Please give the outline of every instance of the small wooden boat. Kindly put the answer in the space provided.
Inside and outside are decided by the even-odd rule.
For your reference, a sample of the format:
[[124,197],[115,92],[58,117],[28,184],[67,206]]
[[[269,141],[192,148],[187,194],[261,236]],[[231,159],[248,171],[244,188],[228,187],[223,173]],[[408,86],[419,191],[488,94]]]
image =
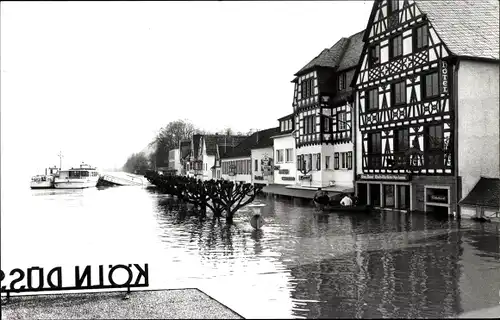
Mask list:
[[336,212],[367,212],[371,210],[373,206],[365,205],[356,205],[356,204],[352,206],[342,206],[339,201],[332,201],[331,200],[329,204],[326,204],[319,202],[315,199],[313,199],[315,206],[321,210],[325,211]]
[[364,213],[369,212],[372,208],[372,206],[366,205],[355,205],[351,206],[333,205],[328,205],[323,208],[324,211],[337,212],[357,212]]

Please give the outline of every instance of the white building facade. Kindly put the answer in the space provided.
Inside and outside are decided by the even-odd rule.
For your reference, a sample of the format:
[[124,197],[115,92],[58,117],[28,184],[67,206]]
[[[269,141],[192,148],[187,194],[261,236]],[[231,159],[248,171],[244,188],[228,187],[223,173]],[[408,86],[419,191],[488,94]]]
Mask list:
[[285,185],[295,185],[297,182],[296,158],[295,139],[293,135],[294,126],[293,119],[293,114],[279,119],[280,126],[278,135],[272,137],[273,141],[273,149],[275,162],[274,169],[274,184]]

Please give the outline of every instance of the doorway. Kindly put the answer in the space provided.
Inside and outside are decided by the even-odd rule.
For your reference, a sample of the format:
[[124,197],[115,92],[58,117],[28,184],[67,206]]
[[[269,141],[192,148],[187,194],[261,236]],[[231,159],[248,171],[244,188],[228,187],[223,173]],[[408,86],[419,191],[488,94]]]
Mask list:
[[368,197],[367,184],[363,183],[358,183],[357,186],[358,189],[357,190],[358,203],[362,205],[366,205],[368,200]]
[[378,207],[381,205],[380,184],[370,184],[370,199],[371,205]]
[[410,206],[410,186],[406,185],[399,185],[397,186],[398,190],[398,199],[399,209],[405,210],[409,210]]
[[395,206],[395,200],[394,189],[394,185],[383,185],[384,197],[384,207],[387,208],[394,208]]

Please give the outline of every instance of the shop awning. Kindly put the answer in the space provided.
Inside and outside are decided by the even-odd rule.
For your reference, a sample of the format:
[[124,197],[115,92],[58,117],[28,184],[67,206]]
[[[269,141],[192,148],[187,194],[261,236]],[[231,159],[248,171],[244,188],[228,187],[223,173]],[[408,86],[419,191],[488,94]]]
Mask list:
[[459,203],[459,205],[465,206],[482,207],[499,208],[500,202],[500,178],[489,178],[481,177],[478,182],[465,198],[462,199]]

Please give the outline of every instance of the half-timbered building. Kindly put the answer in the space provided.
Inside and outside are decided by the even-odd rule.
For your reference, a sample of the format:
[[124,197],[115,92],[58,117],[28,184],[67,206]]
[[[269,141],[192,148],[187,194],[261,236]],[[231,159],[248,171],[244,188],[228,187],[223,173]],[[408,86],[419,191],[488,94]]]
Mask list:
[[499,108],[498,99],[499,43],[498,0],[472,1],[446,1],[376,0],[363,37],[364,45],[354,79],[356,111],[356,163],[357,171],[356,192],[360,200],[378,207],[459,214],[457,203],[468,193],[482,176],[499,177]]
[[342,189],[353,187],[354,176],[353,165],[353,150],[352,135],[353,131],[352,114],[353,91],[350,86],[363,45],[362,39],[363,31],[346,38],[342,38],[329,49],[325,49],[315,58],[295,74],[295,86],[293,103],[295,132],[297,171],[297,183],[303,186],[320,187],[338,187]]

